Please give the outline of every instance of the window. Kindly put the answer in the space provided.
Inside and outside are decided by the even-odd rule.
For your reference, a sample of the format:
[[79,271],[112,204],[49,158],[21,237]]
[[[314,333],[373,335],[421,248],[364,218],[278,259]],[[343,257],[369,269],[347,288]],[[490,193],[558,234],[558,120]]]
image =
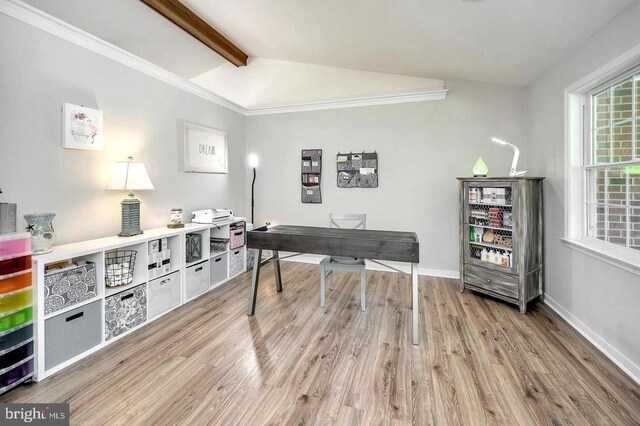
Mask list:
[[583,97],[585,106],[582,171],[585,195],[585,226],[583,230],[586,237],[640,252],[640,69],[635,69],[590,91]]

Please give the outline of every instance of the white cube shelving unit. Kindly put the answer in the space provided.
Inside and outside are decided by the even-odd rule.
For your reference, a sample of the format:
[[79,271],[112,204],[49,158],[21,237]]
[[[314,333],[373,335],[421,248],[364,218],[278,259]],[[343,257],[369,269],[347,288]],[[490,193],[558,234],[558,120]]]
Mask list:
[[[186,224],[184,228],[173,229],[165,228],[152,229],[133,237],[110,237],[54,247],[52,253],[32,257],[34,292],[35,349],[36,357],[34,380],[40,381],[129,334],[216,287],[225,283],[246,269],[246,253],[244,259],[244,268],[233,275],[229,275],[229,250],[222,252],[209,252],[209,237],[229,238],[229,228],[232,223],[245,222],[245,218],[237,218],[217,224]],[[74,299],[78,302],[45,315],[45,292],[54,291],[45,288],[45,270],[48,265],[68,260],[76,261],[83,260],[95,264],[95,296]],[[132,283],[111,288],[105,285],[105,254],[114,250],[136,250],[136,258]],[[112,297],[121,297],[123,304],[131,304],[142,313],[132,328],[118,331],[116,336],[109,329],[109,339],[106,338],[109,319],[105,317],[105,302]],[[149,271],[149,243],[163,238],[167,238],[167,245],[170,251],[170,268],[159,273]],[[179,300],[163,301],[156,298],[152,315],[147,315],[149,291],[156,292],[165,284],[169,286],[180,285]],[[201,233],[202,258],[197,261],[186,263],[186,233]],[[201,267],[206,270],[206,282],[194,293],[186,290],[193,283],[189,281],[192,272]],[[69,279],[55,291],[70,290],[76,282]],[[157,297],[177,297],[178,292],[175,288]],[[140,307],[141,301],[146,305]]]

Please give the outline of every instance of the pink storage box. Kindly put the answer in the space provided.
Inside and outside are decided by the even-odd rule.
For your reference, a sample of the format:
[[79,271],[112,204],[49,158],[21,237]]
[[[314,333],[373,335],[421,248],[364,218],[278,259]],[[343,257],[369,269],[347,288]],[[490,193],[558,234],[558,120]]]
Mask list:
[[229,249],[232,250],[236,248],[240,247],[244,245],[244,223],[239,223],[237,224],[232,224],[230,227],[230,242]]
[[20,255],[31,254],[31,235],[28,233],[21,233],[17,234],[0,235],[0,260]]

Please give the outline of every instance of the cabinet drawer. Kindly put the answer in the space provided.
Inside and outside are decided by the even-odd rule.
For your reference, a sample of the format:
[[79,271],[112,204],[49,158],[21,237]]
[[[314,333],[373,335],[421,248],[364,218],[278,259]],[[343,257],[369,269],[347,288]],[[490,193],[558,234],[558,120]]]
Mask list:
[[209,289],[210,271],[210,265],[208,260],[192,266],[186,269],[186,274],[185,293],[186,299],[191,299],[203,293]]
[[467,264],[464,268],[464,282],[473,286],[481,288],[504,296],[516,299],[519,297],[518,277],[510,276],[472,265]]
[[0,260],[0,279],[7,275],[11,275],[31,269],[31,256],[24,256],[11,258],[4,260]]
[[33,342],[29,342],[14,349],[7,353],[0,355],[0,373],[5,372],[9,370],[18,364],[22,361],[32,356],[33,354],[34,346]]
[[105,340],[109,340],[119,335],[144,323],[147,319],[147,293],[146,284],[142,284],[109,297],[105,298]]
[[0,315],[2,315],[14,311],[32,304],[32,289],[25,289],[25,290],[0,298]]
[[33,310],[31,306],[27,308],[17,312],[0,318],[0,332],[5,332],[22,325],[32,320],[33,316]]
[[148,297],[148,315],[150,319],[165,312],[179,305],[180,303],[180,275],[178,271],[169,275],[149,282],[148,287],[149,294]]
[[34,365],[33,359],[29,359],[29,360],[4,373],[0,377],[0,394],[5,392],[14,387],[19,383],[27,376],[33,373]]
[[237,275],[245,270],[244,260],[245,254],[245,247],[240,248],[229,252],[230,257],[229,258],[229,276],[231,277]]
[[31,270],[26,270],[13,275],[5,276],[5,278],[0,278],[0,294],[8,293],[24,288],[31,286],[32,282]]
[[228,255],[229,254],[225,253],[210,260],[211,278],[210,282],[211,286],[213,286],[227,279],[227,269]]
[[27,253],[31,252],[31,237],[28,233],[27,236],[19,236],[21,237],[14,236],[4,237],[0,237],[0,258],[12,257],[20,254]]
[[0,336],[0,352],[6,351],[6,350],[15,346],[23,342],[33,338],[33,324],[29,324],[8,334]]
[[45,368],[50,369],[100,344],[101,340],[101,302],[99,300],[45,320]]

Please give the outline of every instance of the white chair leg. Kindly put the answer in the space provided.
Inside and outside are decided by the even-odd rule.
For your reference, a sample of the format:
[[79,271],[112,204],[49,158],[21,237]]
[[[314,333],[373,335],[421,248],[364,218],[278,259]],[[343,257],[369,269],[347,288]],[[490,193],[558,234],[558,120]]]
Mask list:
[[323,309],[325,306],[325,269],[324,264],[321,264],[321,279],[320,300],[320,304]]
[[363,267],[361,270],[361,311],[365,312],[366,310],[366,281],[365,270]]
[[334,288],[334,272],[333,270],[329,272],[330,276],[330,289],[333,290]]

